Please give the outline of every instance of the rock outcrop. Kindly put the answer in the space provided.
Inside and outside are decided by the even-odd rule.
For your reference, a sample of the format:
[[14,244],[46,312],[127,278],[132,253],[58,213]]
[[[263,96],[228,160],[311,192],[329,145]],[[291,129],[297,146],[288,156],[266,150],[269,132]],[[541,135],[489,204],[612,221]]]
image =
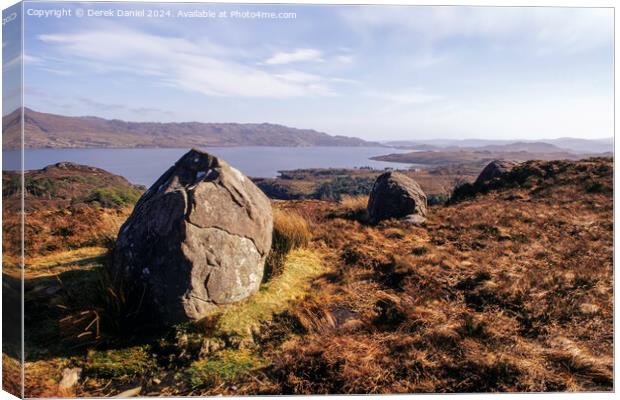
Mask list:
[[145,308],[167,325],[189,320],[199,319],[220,305],[236,302],[246,298],[258,290],[264,271],[264,263],[271,246],[273,223],[270,201],[246,176],[223,161],[202,151],[194,149],[190,151],[158,179],[140,199],[131,215],[120,229],[113,260],[112,270],[114,277],[144,291],[143,301]]
[[506,160],[494,160],[485,167],[481,172],[475,182],[475,185],[480,185],[488,182],[496,178],[500,177],[504,174],[512,170],[517,163],[512,161]]
[[400,218],[405,219],[416,225],[423,224],[427,213],[427,197],[418,184],[412,179],[401,173],[389,171],[384,173],[377,178],[371,191],[367,209],[370,221],[373,223],[377,223],[382,220],[393,218]]

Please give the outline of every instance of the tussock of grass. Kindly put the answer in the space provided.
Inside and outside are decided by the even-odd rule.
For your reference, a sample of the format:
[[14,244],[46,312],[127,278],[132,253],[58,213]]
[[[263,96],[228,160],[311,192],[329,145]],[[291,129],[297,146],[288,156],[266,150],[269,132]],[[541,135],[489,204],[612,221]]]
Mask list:
[[367,208],[368,200],[368,196],[357,196],[343,195],[340,201],[340,205],[345,209],[355,212],[360,210],[364,210]]
[[345,217],[363,222],[363,221],[367,220],[367,214],[368,196],[358,196],[342,195],[340,202],[340,207]]
[[555,339],[554,348],[546,352],[546,358],[553,363],[557,364],[567,371],[598,383],[602,383],[610,385],[613,384],[613,377],[612,360],[608,357],[597,357],[580,347],[575,343],[565,338],[561,338]]
[[298,213],[290,210],[286,211],[278,210],[274,210],[274,239],[273,248],[283,252],[287,252],[296,248],[305,247],[311,239],[312,235],[308,222]]
[[245,336],[251,333],[251,330],[261,322],[270,320],[274,314],[283,312],[291,301],[301,298],[306,294],[312,278],[317,276],[325,270],[321,256],[316,251],[305,249],[292,250],[286,258],[283,268],[282,273],[264,285],[259,292],[244,302],[228,306],[219,319],[217,328],[221,333],[234,334]]
[[272,243],[272,248],[266,264],[266,279],[281,272],[284,260],[286,256],[291,250],[299,248],[306,247],[312,238],[312,233],[308,221],[295,211],[289,210],[286,211],[282,210],[274,209],[274,223]]

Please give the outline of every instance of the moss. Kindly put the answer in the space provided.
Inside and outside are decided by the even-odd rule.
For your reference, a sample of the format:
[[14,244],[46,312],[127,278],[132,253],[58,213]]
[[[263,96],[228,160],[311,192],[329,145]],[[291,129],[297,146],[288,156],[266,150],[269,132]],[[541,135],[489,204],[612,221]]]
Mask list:
[[266,364],[266,360],[247,350],[225,350],[216,354],[214,357],[197,361],[193,363],[186,371],[189,381],[192,387],[198,387],[220,383],[233,381],[249,371],[262,366]]
[[85,368],[86,375],[94,376],[100,378],[107,378],[126,379],[142,375],[155,368],[155,360],[151,358],[147,348],[143,346],[136,346],[127,348],[102,351],[92,350],[88,352]]

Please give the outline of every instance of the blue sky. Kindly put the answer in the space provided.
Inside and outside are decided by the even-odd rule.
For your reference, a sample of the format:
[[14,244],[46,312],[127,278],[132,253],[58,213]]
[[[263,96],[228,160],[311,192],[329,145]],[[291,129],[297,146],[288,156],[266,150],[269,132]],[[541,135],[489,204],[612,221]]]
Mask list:
[[[25,105],[37,110],[68,115],[91,115],[137,121],[270,122],[375,140],[449,138],[532,139],[568,136],[597,138],[613,136],[613,13],[612,9],[388,6],[188,5],[139,4],[120,6],[115,3],[27,3],[25,9],[73,9],[71,18],[25,16]],[[176,18],[178,10],[296,12],[295,19]],[[119,9],[170,9],[172,17],[158,18],[120,17],[75,17],[75,9]]]

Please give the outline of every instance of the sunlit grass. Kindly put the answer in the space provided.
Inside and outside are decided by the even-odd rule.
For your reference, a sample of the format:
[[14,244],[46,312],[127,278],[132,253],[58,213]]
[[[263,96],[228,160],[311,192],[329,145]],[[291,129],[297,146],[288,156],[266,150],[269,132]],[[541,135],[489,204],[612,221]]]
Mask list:
[[56,252],[52,254],[26,258],[26,268],[25,270],[26,278],[30,278],[48,275],[55,275],[78,267],[81,269],[100,265],[108,250],[103,247],[84,247],[76,250]]
[[290,252],[285,260],[282,273],[261,287],[260,291],[246,301],[228,306],[222,313],[217,326],[218,331],[230,334],[247,335],[253,327],[260,323],[271,319],[274,314],[284,311],[291,301],[302,298],[307,292],[312,278],[324,272],[325,268],[320,255],[315,251],[307,249],[298,249]]

